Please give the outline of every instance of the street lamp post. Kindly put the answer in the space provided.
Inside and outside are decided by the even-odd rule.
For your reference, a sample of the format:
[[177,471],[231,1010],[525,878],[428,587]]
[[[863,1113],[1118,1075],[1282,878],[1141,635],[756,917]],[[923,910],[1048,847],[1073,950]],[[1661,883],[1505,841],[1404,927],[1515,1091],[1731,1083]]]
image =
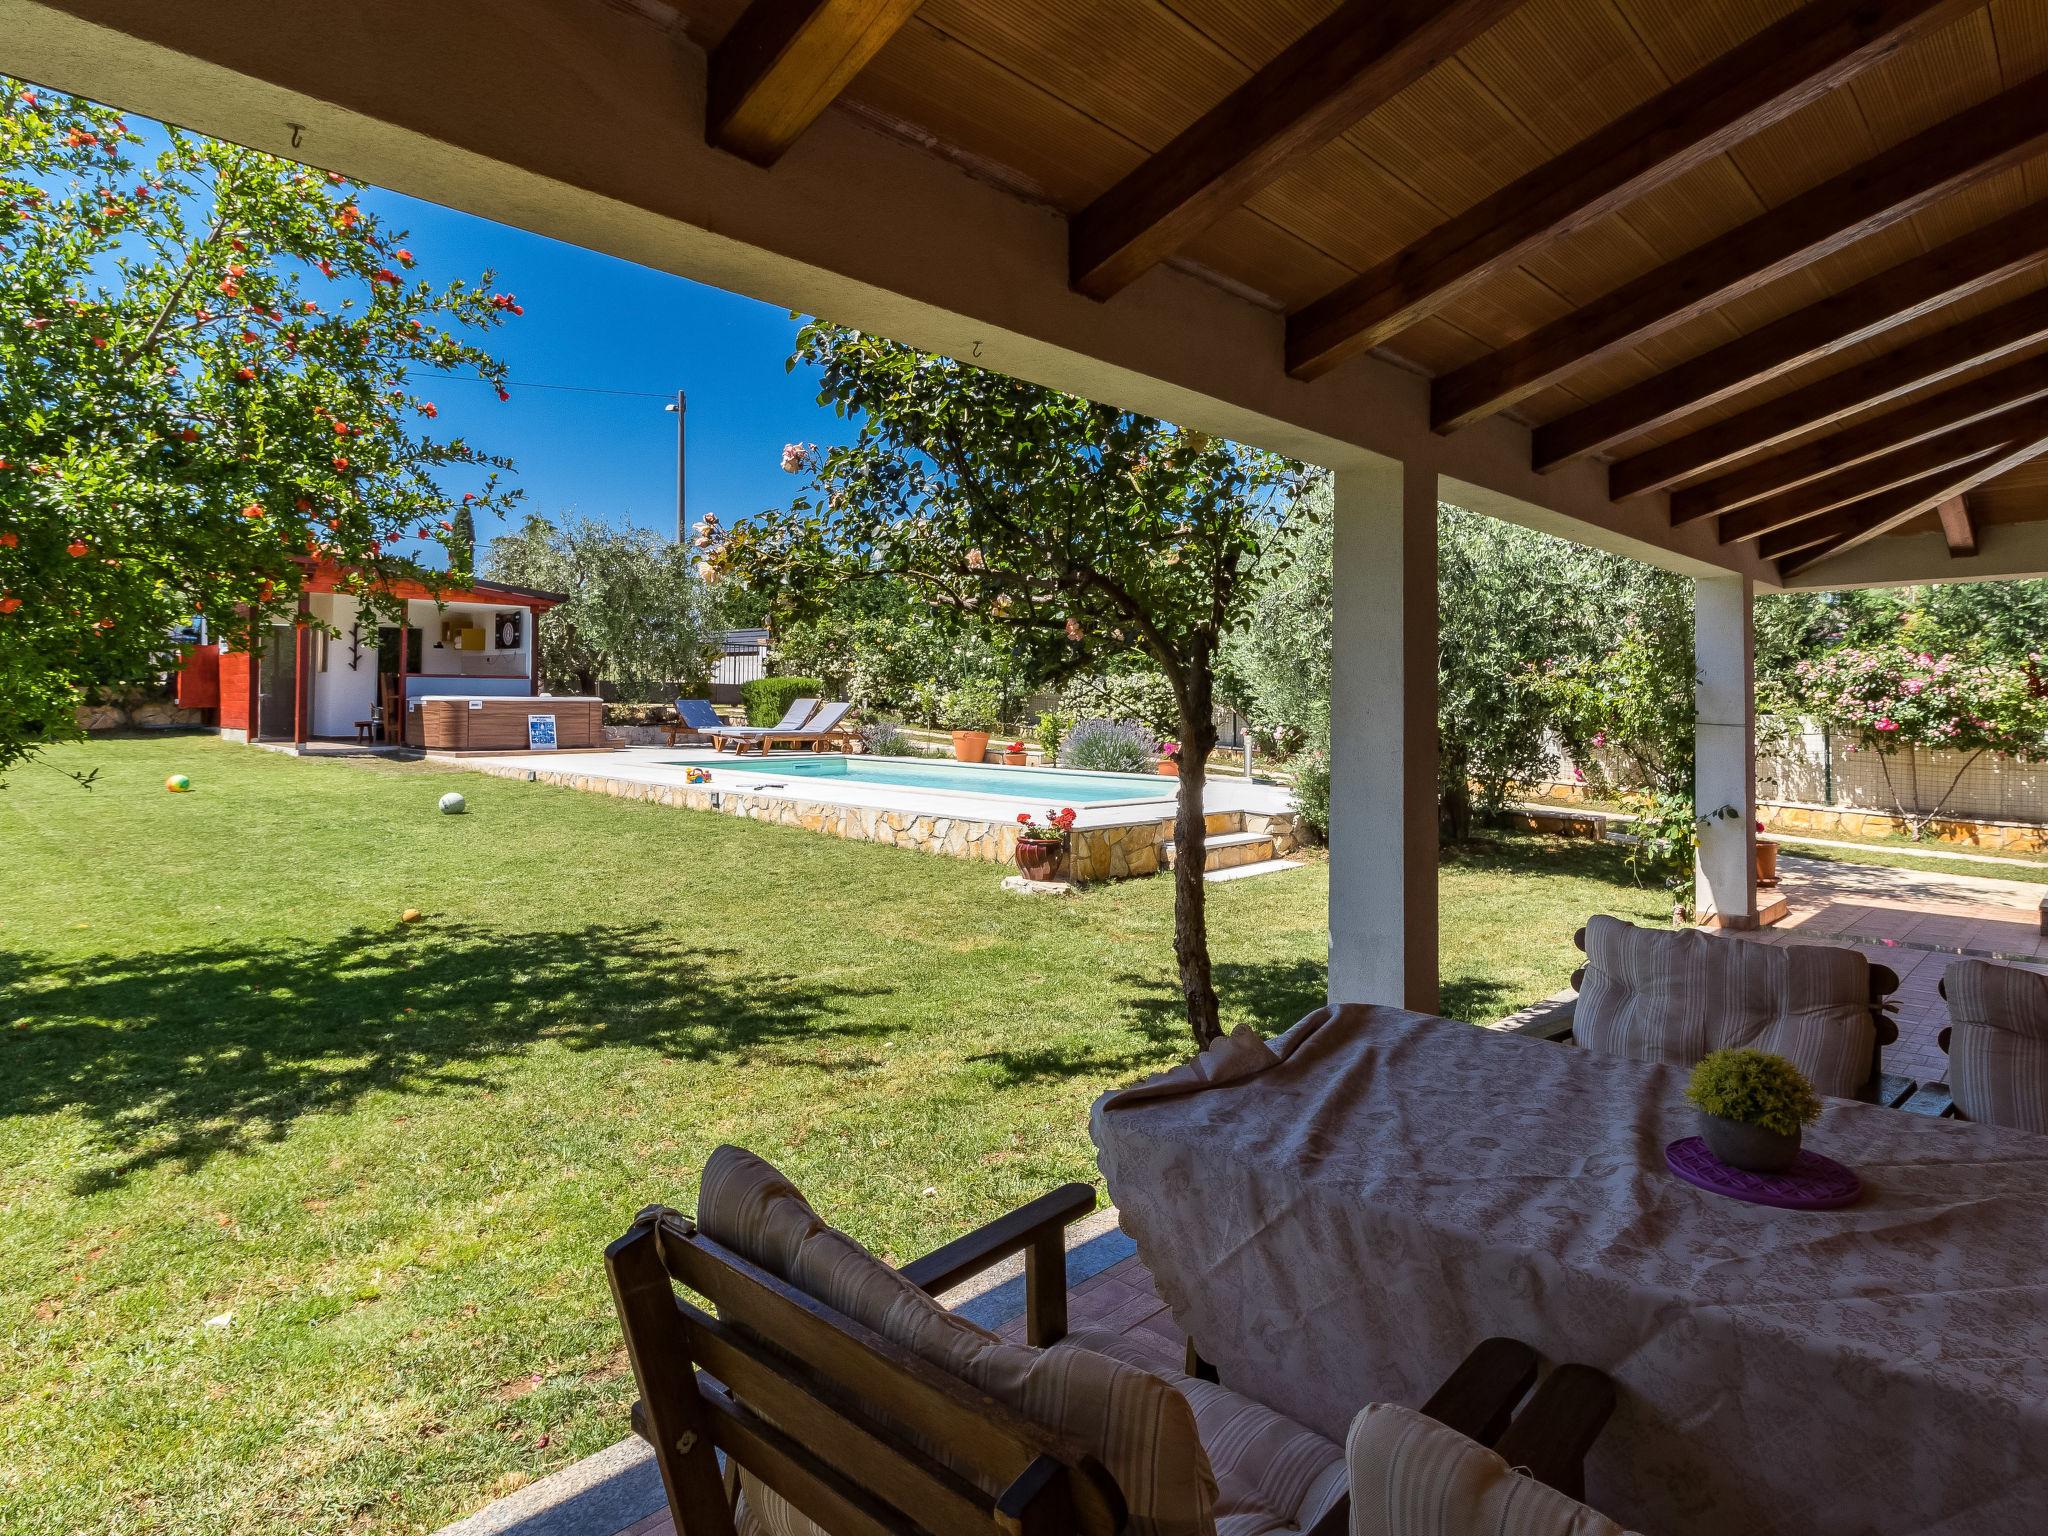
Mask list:
[[665,410],[677,416],[676,459],[676,539],[679,544],[687,541],[685,482],[686,416],[686,393],[678,389],[674,402],[667,404]]

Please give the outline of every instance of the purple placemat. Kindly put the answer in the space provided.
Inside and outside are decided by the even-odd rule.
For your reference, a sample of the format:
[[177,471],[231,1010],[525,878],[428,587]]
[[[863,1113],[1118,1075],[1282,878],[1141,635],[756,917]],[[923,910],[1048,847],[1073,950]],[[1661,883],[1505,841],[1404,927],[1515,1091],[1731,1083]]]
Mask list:
[[1859,1198],[1862,1188],[1859,1178],[1850,1169],[1827,1157],[1803,1148],[1785,1171],[1768,1174],[1751,1173],[1727,1165],[1714,1156],[1699,1136],[1672,1141],[1665,1150],[1668,1167],[1681,1179],[1700,1188],[1746,1202],[1791,1209],[1821,1210],[1846,1206]]

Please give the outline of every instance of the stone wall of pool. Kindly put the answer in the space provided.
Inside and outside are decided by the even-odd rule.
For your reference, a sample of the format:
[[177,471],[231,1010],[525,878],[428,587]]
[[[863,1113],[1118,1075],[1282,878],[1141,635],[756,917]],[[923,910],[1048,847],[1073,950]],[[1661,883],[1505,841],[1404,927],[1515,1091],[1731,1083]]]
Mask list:
[[[622,777],[470,761],[461,765],[492,776],[543,783],[592,793],[793,826],[846,839],[867,841],[945,856],[1003,864],[1013,863],[1018,827],[1014,820],[983,819],[817,801],[710,786],[657,784]],[[1166,866],[1173,821],[1156,817],[1075,829],[1071,837],[1069,871],[1075,880],[1096,881],[1154,875]],[[1249,832],[1271,840],[1271,856],[1284,856],[1301,846],[1297,818],[1290,812],[1211,811],[1205,819],[1210,834]]]

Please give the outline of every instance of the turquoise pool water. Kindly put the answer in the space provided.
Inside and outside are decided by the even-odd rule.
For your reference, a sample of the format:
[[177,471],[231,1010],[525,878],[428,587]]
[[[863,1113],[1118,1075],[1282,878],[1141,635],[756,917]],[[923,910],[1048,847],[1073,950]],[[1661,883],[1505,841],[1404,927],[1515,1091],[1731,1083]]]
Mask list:
[[[1129,775],[1057,769],[1024,769],[918,760],[830,754],[736,761],[731,765],[751,776],[775,781],[838,780],[999,798],[1050,807],[1094,805],[1173,798],[1175,783],[1156,775]],[[711,766],[714,785],[726,778],[719,765],[698,759],[675,766]]]

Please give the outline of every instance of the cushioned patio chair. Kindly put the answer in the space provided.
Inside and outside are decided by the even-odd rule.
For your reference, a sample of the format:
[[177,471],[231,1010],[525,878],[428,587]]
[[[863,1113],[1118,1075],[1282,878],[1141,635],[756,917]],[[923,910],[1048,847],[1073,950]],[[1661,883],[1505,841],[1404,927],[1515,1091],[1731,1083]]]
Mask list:
[[1551,1373],[1523,1411],[1490,1448],[1428,1414],[1381,1402],[1369,1405],[1354,1419],[1345,1442],[1351,1502],[1350,1536],[1627,1536],[1622,1527],[1579,1502],[1583,1457],[1613,1407],[1613,1385],[1603,1374],[1568,1364]]
[[849,749],[855,735],[844,723],[854,707],[846,702],[823,703],[800,729],[785,731],[778,727],[768,730],[763,736],[763,751],[780,744],[795,747],[809,746],[813,751],[822,751],[831,745]]
[[781,720],[769,727],[721,725],[718,729],[706,732],[716,751],[724,751],[728,742],[732,744],[737,755],[743,755],[750,746],[758,746],[765,754],[764,738],[773,733],[787,733],[801,729],[817,710],[819,701],[814,698],[800,698],[791,702]]
[[1965,958],[1952,963],[1938,986],[1947,1001],[1951,1022],[1937,1038],[1950,1059],[1950,1083],[1926,1085],[1905,1106],[1915,1112],[1953,1117],[2036,1134],[2048,1134],[2048,976],[2008,964]]
[[[679,1536],[881,1536],[882,1532],[1230,1535],[1344,1531],[1344,1454],[1336,1444],[1223,1387],[1155,1369],[1143,1347],[1109,1332],[1067,1331],[1064,1229],[1095,1205],[1089,1185],[1068,1185],[898,1271],[824,1223],[788,1181],[758,1157],[725,1146],[705,1165],[696,1219],[653,1206],[605,1254],[639,1394],[633,1425],[654,1447]],[[932,1297],[1019,1251],[1026,1256],[1027,1343],[1009,1342],[942,1308]]]
[[1690,1067],[1714,1049],[1751,1046],[1791,1059],[1822,1094],[1899,1106],[1916,1090],[1915,1081],[1882,1072],[1882,1047],[1898,1037],[1883,1001],[1898,987],[1896,974],[1852,949],[1820,945],[1776,945],[1715,936],[1700,931],[1641,928],[1598,914],[1576,936],[1587,962],[1572,978],[1579,996],[1545,1033],[1606,1055]]
[[664,725],[667,746],[672,747],[678,746],[681,737],[691,736],[707,742],[714,734],[723,733],[729,729],[708,700],[676,698],[675,705],[677,720]]

